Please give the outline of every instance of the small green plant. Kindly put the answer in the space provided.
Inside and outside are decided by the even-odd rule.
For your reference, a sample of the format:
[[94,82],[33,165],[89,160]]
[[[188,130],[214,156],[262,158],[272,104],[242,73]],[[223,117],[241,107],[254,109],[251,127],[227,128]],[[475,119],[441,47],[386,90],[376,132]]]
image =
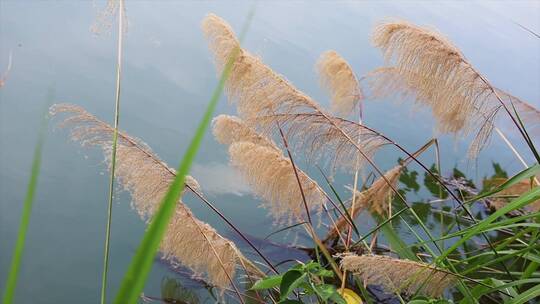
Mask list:
[[[251,288],[251,290],[279,290],[279,303],[303,303],[301,299],[307,297],[316,297],[322,303],[330,303],[347,304],[334,285],[325,283],[325,279],[330,279],[334,277],[334,272],[326,269],[313,260],[307,263],[299,263],[293,266],[283,274],[277,275],[269,276],[256,282]],[[298,291],[297,296],[298,300],[292,300],[288,299],[295,290]]]

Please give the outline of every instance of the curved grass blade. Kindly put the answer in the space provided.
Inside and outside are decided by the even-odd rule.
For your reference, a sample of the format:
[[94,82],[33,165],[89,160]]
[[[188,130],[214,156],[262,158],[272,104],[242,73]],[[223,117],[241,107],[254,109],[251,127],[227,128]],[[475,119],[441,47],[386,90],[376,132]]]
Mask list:
[[[154,216],[131,262],[128,270],[125,275],[115,299],[115,303],[119,304],[128,303],[136,303],[145,283],[152,266],[154,258],[171,217],[174,211],[175,206],[184,188],[184,180],[198,151],[204,135],[212,118],[215,108],[223,90],[227,79],[231,71],[234,61],[240,50],[236,48],[231,55],[221,75],[218,85],[215,89],[202,119],[190,144],[178,168],[178,173],[168,189],[167,193],[160,203],[160,207]],[[248,16],[239,39],[242,40],[246,32],[254,12],[252,9]]]
[[[22,255],[24,250],[25,241],[28,229],[33,202],[37,186],[38,178],[40,173],[42,154],[42,150],[45,139],[45,131],[47,130],[48,120],[48,116],[44,114],[43,115],[38,133],[38,139],[35,147],[31,170],[31,174],[23,206],[18,234],[9,271],[2,303],[7,304],[13,303],[18,275],[22,259]],[[54,90],[50,88],[48,95],[48,102],[45,109],[48,109],[48,104],[53,102],[54,96]]]
[[[478,224],[472,227],[472,228],[468,233],[458,240],[448,249],[441,254],[438,258],[438,261],[446,257],[464,243],[475,235],[479,233],[487,226],[493,222],[497,219],[510,211],[518,209],[536,200],[540,199],[540,187],[535,187],[529,191],[505,206],[501,208]],[[522,173],[528,170],[523,171]]]
[[539,284],[522,293],[517,297],[508,303],[511,304],[521,304],[526,303],[530,300],[537,299],[540,295],[540,284]]

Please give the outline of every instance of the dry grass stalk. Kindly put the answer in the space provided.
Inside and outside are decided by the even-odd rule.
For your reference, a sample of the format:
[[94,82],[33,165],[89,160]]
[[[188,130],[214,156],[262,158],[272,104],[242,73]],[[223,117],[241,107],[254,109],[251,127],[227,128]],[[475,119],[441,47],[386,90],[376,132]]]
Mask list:
[[431,297],[440,297],[445,290],[453,285],[456,279],[453,275],[427,264],[408,260],[397,259],[385,256],[369,255],[358,256],[352,255],[343,256],[342,263],[342,268],[360,276],[368,284],[379,285],[383,286],[386,290],[398,293],[403,292],[410,295],[414,294],[418,291],[421,294]]
[[[364,149],[364,141],[358,143],[351,140],[348,135],[334,125],[333,130],[329,130],[328,123],[333,124],[332,118],[312,99],[297,89],[290,83],[267,66],[259,59],[242,49],[233,65],[230,76],[227,82],[227,94],[230,101],[236,102],[239,115],[250,125],[258,127],[263,133],[269,135],[278,133],[277,124],[284,114],[308,113],[320,114],[320,119],[327,120],[325,124],[312,124],[308,121],[298,121],[302,116],[294,117],[294,123],[280,123],[288,139],[291,133],[302,134],[309,134],[313,140],[321,141],[331,136],[334,143],[339,142],[340,147],[336,150],[334,145],[328,145],[323,142],[308,142],[302,139],[296,141],[295,144],[304,147],[313,155],[327,154],[336,161],[334,165],[341,167],[346,167],[351,159],[355,160],[359,149]],[[203,28],[209,40],[210,47],[216,58],[218,70],[231,51],[231,45],[237,46],[237,40],[227,23],[218,17],[210,15],[203,21]],[[342,164],[337,160],[345,160],[347,164]],[[330,149],[324,150],[314,150],[322,147]]]
[[332,50],[322,54],[316,66],[318,71],[322,86],[328,90],[331,94],[331,112],[340,115],[348,116],[356,107],[359,102],[361,102],[363,95],[357,79],[352,69],[346,61],[336,52]]
[[[493,127],[493,119],[502,105],[493,102],[497,97],[495,89],[474,68],[465,58],[463,54],[447,39],[437,32],[402,21],[384,23],[376,27],[372,36],[375,46],[381,49],[388,64],[396,67],[394,71],[403,78],[405,84],[413,87],[416,95],[421,102],[429,105],[439,121],[439,126],[442,131],[453,132],[457,130],[466,134],[476,133],[475,138],[469,149],[469,156],[475,157],[482,148],[488,143]],[[394,84],[387,86],[391,88]]]
[[[263,146],[250,142],[243,141],[230,144],[229,151],[232,166],[236,168],[250,185],[256,194],[262,198],[267,202],[263,205],[268,208],[277,220],[287,220],[290,222],[304,218],[305,211],[300,190],[293,169],[291,162],[288,158],[284,157],[281,151],[268,147]],[[311,210],[315,210],[320,213],[322,204],[325,203],[326,198],[322,190],[317,183],[303,172],[298,170],[299,178],[301,182],[308,206]]]
[[[175,215],[170,222],[166,233],[161,245],[161,251],[168,260],[177,260],[197,274],[204,273],[210,283],[222,287],[230,285],[225,270],[230,276],[234,276],[237,259],[243,257],[232,242],[219,235],[212,227],[196,218],[185,204],[179,201]],[[141,141],[119,131],[117,156],[116,175],[120,183],[132,196],[133,207],[143,219],[149,219],[157,209],[170,184],[174,179],[176,172],[158,159],[147,145]],[[55,115],[66,113],[67,117],[59,126],[71,128],[71,139],[80,142],[82,146],[96,146],[103,149],[107,158],[111,156],[110,149],[114,129],[77,105],[59,104],[51,107],[50,114]],[[191,189],[200,192],[200,186],[194,178],[186,175],[186,183]],[[221,254],[218,260],[213,253],[212,247]],[[109,164],[110,160],[106,159]]]

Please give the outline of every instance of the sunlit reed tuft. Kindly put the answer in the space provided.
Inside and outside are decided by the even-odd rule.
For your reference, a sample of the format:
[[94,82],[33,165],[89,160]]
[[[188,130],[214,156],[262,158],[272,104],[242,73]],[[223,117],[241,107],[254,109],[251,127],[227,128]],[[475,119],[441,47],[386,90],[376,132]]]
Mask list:
[[[265,201],[263,205],[269,209],[276,220],[286,220],[290,221],[305,218],[305,210],[300,190],[294,172],[291,161],[287,158],[279,151],[275,149],[250,142],[236,142],[229,146],[229,153],[232,166],[238,170],[251,187],[255,193]],[[326,198],[318,184],[303,172],[298,170],[299,177],[306,199],[309,208],[320,212],[322,204],[325,202]]]
[[[171,221],[161,245],[161,251],[167,259],[178,261],[198,274],[205,274],[209,282],[221,287],[227,286],[229,281],[221,265],[222,261],[228,274],[233,276],[235,272],[236,262],[240,254],[233,243],[220,235],[209,225],[197,219],[183,202],[179,201],[177,205],[175,215]],[[150,220],[153,214],[157,209],[161,200],[175,176],[176,172],[158,159],[148,146],[138,139],[131,137],[123,132],[119,132],[117,158],[116,177],[124,188],[132,197],[132,205],[142,218]],[[82,107],[66,104],[58,104],[51,107],[50,111],[53,116],[63,113],[68,116],[59,125],[71,129],[71,139],[80,142],[82,146],[96,146],[102,148],[107,161],[110,166],[110,148],[114,129],[109,125],[86,111]],[[194,178],[186,175],[186,186],[200,193],[200,186]],[[212,247],[220,254],[221,262],[215,257]]]
[[[381,145],[373,145],[374,141],[354,141],[349,138],[358,133],[358,128],[354,128],[354,133],[348,134],[339,128],[328,114],[321,108],[317,102],[297,89],[290,83],[267,66],[259,59],[242,49],[232,68],[231,75],[226,84],[229,101],[236,102],[239,115],[250,125],[255,126],[265,134],[277,134],[280,127],[288,138],[294,134],[309,134],[311,140],[306,140],[299,138],[293,143],[296,147],[300,146],[312,156],[320,157],[323,153],[333,160],[333,166],[352,169],[351,159],[356,160],[359,147],[367,155]],[[218,70],[223,58],[227,57],[229,45],[235,45],[237,40],[232,33],[230,27],[223,19],[209,15],[202,24],[209,38],[210,48],[217,59]],[[312,116],[301,116],[309,113],[319,115],[314,120]],[[330,138],[333,144],[327,143]],[[293,114],[302,114],[297,117]]]
[[342,262],[342,267],[347,270],[359,276],[362,280],[368,284],[383,286],[387,291],[412,295],[417,293],[432,297],[440,297],[444,291],[455,283],[455,276],[427,264],[408,260],[397,259],[385,256],[371,255],[356,256],[354,255],[348,255],[343,257]]
[[274,149],[277,151],[280,150],[274,142],[269,138],[257,132],[238,117],[226,115],[219,115],[213,119],[212,124],[213,130],[213,134],[217,141],[223,144],[229,145],[235,142],[246,141],[262,146]]
[[210,48],[214,56],[214,58],[218,67],[218,71],[221,72],[225,65],[233,50],[240,47],[239,42],[230,26],[220,17],[214,14],[208,14],[204,19],[202,23],[202,29],[207,39],[208,39]]
[[[471,144],[469,151],[469,157],[475,157],[488,142],[493,128],[493,121],[501,105],[491,101],[496,97],[493,87],[474,68],[465,58],[463,54],[446,38],[437,32],[402,21],[383,23],[376,27],[372,36],[374,45],[382,50],[387,64],[396,67],[392,70],[384,71],[398,74],[407,86],[414,88],[414,93],[420,102],[430,106],[439,123],[439,127],[442,131],[467,134],[476,133],[475,138]],[[404,85],[391,83],[386,85],[388,89],[402,89]],[[398,81],[403,81],[391,75],[383,75],[387,80]]]
[[335,113],[335,114],[347,116],[354,110],[359,102],[363,99],[363,95],[357,79],[352,69],[346,61],[336,52],[332,50],[322,54],[318,61],[316,66],[318,71],[322,86],[330,92],[331,96],[331,112]]

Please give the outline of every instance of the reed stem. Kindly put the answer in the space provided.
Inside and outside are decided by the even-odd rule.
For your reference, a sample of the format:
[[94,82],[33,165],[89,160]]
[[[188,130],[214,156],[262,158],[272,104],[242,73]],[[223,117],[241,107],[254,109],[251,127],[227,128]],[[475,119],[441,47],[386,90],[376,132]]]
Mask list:
[[109,262],[110,240],[112,220],[112,208],[114,193],[114,180],[115,176],[116,160],[118,137],[119,116],[120,110],[120,98],[122,61],[123,45],[124,15],[124,0],[119,0],[118,15],[118,36],[117,53],[116,76],[115,106],[114,127],[112,147],[111,164],[109,188],[109,192],[107,212],[106,232],[104,248],[103,265],[101,290],[100,303],[105,304],[106,300],[107,279],[108,273]]

